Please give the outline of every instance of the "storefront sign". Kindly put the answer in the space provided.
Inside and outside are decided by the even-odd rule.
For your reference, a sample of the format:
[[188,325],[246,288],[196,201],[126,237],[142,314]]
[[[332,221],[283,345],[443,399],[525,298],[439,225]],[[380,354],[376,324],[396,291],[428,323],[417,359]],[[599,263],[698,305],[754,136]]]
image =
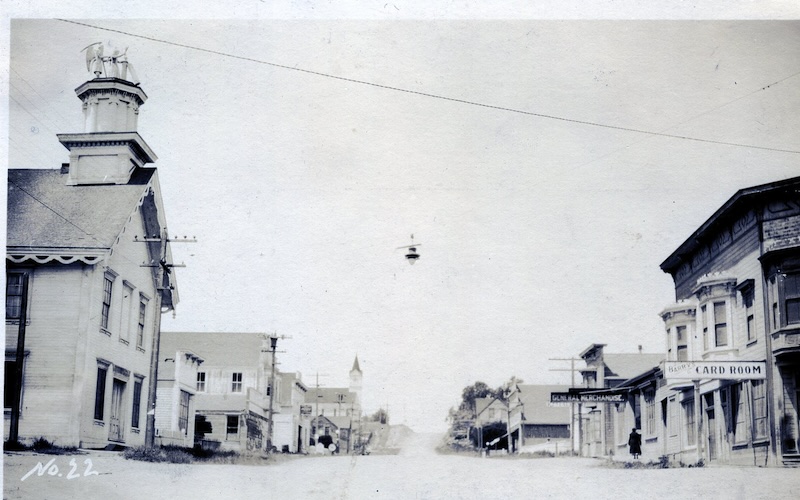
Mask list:
[[312,413],[312,406],[310,405],[301,405],[300,408],[300,414],[304,416],[311,415]]
[[572,390],[566,393],[560,392],[554,392],[550,394],[550,403],[590,403],[609,402],[613,403],[624,402],[627,390],[615,390],[596,390],[582,391]]
[[664,376],[668,379],[688,379],[692,380],[715,379],[740,380],[766,379],[766,362],[734,361],[711,361],[707,362],[689,361],[683,362],[664,362]]

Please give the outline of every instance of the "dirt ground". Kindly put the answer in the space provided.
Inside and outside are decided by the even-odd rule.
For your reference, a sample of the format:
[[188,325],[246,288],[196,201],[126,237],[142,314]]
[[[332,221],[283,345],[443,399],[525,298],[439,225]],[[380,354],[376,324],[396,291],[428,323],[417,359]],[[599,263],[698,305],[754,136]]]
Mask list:
[[520,459],[511,457],[484,458],[435,454],[434,449],[439,439],[435,435],[411,434],[405,441],[399,454],[370,456],[318,456],[298,457],[260,466],[152,464],[125,460],[119,453],[94,451],[79,455],[54,456],[31,453],[4,453],[4,499],[177,499],[372,499],[483,499],[576,498],[613,499],[672,498],[686,500],[691,498],[716,499],[800,499],[800,473],[797,469],[720,467],[696,469],[651,469],[643,470],[608,468],[599,460],[575,458]]

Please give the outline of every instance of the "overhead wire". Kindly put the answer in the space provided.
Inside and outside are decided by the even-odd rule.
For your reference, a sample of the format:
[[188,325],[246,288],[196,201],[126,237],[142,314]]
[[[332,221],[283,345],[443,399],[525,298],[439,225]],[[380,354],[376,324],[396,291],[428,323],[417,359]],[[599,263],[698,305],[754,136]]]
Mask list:
[[[799,76],[800,72],[796,72],[767,85],[761,87],[739,97],[723,103],[663,129],[660,132],[665,132],[690,122],[708,114],[723,108],[757,93],[790,79]],[[632,146],[648,140],[653,137],[644,137],[614,149],[600,156],[575,166],[569,171],[572,173],[601,160],[611,156]],[[563,176],[563,171],[558,174]]]
[[[153,37],[77,21],[57,18],[56,20],[63,22],[119,34],[150,41],[197,51],[303,73],[378,88],[446,101],[547,119],[582,125],[669,138],[728,146],[797,154],[800,150],[787,149],[694,137],[620,126],[530,111],[441,95],[424,92],[331,74],[272,62],[254,58]],[[775,84],[771,84],[756,91],[764,90]]]
[[[30,107],[43,117],[51,127],[47,127],[50,129],[54,128],[59,129],[65,128],[63,124],[59,123],[50,116],[47,112],[43,110],[18,88],[13,82],[9,81],[10,91],[12,90],[25,101],[30,104]],[[46,121],[39,117],[35,117],[36,120],[43,124]],[[11,97],[11,91],[8,95]]]
[[50,109],[55,112],[59,119],[60,120],[59,127],[63,127],[71,122],[59,112],[57,107],[50,105],[50,102],[36,90],[36,88],[18,72],[15,68],[11,67],[11,69],[15,74],[18,79],[25,83],[30,90],[45,104],[47,109]]

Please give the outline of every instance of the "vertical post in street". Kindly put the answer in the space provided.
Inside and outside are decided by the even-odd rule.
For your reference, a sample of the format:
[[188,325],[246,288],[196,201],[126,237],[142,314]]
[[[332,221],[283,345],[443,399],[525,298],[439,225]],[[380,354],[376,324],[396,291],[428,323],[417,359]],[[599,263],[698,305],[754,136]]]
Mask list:
[[22,273],[21,298],[19,316],[19,323],[15,362],[15,371],[13,374],[15,386],[13,393],[8,442],[13,443],[18,442],[19,432],[19,422],[21,410],[21,396],[23,380],[23,374],[27,312],[28,282],[28,273]]
[[271,376],[269,386],[269,417],[268,426],[267,449],[268,454],[272,452],[273,431],[274,417],[273,406],[274,396],[276,388],[275,377],[276,349],[278,337],[274,335],[270,337],[272,357]]

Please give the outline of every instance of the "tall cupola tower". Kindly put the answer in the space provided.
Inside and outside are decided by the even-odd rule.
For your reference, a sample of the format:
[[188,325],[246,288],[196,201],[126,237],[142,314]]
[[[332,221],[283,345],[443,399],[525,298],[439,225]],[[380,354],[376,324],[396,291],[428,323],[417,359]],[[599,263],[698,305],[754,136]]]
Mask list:
[[94,77],[77,88],[75,93],[82,102],[84,125],[82,133],[58,134],[58,140],[70,151],[67,185],[114,184],[127,184],[134,170],[157,160],[156,155],[137,132],[138,110],[147,101],[147,96],[139,86],[132,67],[127,60],[127,54],[115,50],[111,56],[103,56],[103,45],[98,43],[87,47],[87,68]]

